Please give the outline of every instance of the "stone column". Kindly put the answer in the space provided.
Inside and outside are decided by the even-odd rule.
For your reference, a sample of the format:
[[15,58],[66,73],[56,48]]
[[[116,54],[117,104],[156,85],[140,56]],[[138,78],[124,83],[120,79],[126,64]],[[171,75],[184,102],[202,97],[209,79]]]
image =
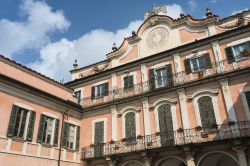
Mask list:
[[236,153],[239,163],[239,166],[248,166],[247,161],[246,155],[245,152],[246,148],[240,147],[234,147],[233,149]]
[[183,75],[181,66],[181,62],[180,58],[179,53],[177,53],[173,55],[174,64],[175,68],[176,80],[177,85],[179,83],[183,83],[184,79],[183,81]]
[[232,121],[236,122],[237,120],[234,107],[231,95],[230,90],[228,83],[228,80],[226,79],[222,80],[220,80],[220,83],[222,90],[224,98],[224,100],[225,102],[228,115],[230,121]]
[[184,89],[181,89],[177,90],[177,92],[179,99],[181,113],[182,119],[183,128],[185,129],[189,129],[190,127],[189,122],[189,118],[187,110],[186,98],[185,91]]
[[141,67],[141,78],[142,86],[143,90],[142,88],[143,92],[144,92],[148,91],[148,87],[147,84],[148,86],[147,82],[149,81],[147,70],[147,68],[146,64],[142,64]]
[[112,139],[113,141],[117,141],[117,112],[116,105],[112,105],[111,107],[112,121]]
[[150,122],[149,109],[148,98],[143,98],[142,101],[143,107],[144,123],[144,127],[145,135],[150,135],[151,133],[151,127]]
[[187,166],[196,166],[195,161],[193,155],[193,154],[190,149],[189,147],[184,147],[184,151],[186,155],[186,158]]

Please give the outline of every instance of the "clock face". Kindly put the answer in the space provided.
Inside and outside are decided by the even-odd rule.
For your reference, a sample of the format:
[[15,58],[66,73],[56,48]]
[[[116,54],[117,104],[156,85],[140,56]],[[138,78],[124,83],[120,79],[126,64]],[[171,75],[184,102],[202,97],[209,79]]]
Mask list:
[[150,32],[149,33],[147,36],[146,43],[148,48],[149,47],[151,49],[159,48],[166,44],[167,41],[169,36],[168,30],[164,28],[160,27],[155,29]]

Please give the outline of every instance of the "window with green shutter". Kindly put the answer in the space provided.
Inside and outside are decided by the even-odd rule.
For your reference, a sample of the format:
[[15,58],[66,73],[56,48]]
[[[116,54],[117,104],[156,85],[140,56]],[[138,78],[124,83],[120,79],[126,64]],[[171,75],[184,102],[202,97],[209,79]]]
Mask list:
[[125,136],[128,142],[135,142],[136,140],[136,125],[135,114],[134,112],[130,112],[126,114],[125,117],[125,134],[126,134]]
[[187,58],[184,62],[186,74],[188,74],[194,72],[202,71],[208,69],[212,67],[211,58],[210,60],[210,55],[207,53],[204,54],[200,56],[188,59]]
[[134,86],[134,80],[133,75],[128,75],[130,76],[126,76],[123,78],[124,82],[124,90],[132,89]]
[[94,86],[92,88],[91,98],[92,100],[96,98],[100,98],[106,96],[108,96],[109,90],[109,84],[108,82],[106,83]]
[[[9,125],[7,133],[7,137],[12,138],[16,138],[29,141],[32,141],[34,124],[35,118],[35,112],[15,105],[13,105],[9,122]],[[28,116],[30,118],[27,120]],[[24,134],[27,133],[26,135]]]
[[80,132],[80,127],[69,123],[68,122],[64,122],[63,133],[62,143],[62,147],[66,148],[67,149],[75,150],[79,150],[79,146]]
[[57,146],[58,142],[58,136],[59,124],[59,120],[42,114],[40,118],[40,122],[39,127],[37,141],[38,143],[42,143],[44,144]]

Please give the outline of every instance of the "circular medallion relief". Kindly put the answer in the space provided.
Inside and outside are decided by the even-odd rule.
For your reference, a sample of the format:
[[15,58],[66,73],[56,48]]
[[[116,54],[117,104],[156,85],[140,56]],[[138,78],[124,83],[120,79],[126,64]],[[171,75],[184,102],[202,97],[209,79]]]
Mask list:
[[157,28],[151,31],[147,36],[146,43],[149,48],[153,49],[161,47],[166,44],[166,43],[168,39],[169,34],[167,29],[160,27],[158,28]]

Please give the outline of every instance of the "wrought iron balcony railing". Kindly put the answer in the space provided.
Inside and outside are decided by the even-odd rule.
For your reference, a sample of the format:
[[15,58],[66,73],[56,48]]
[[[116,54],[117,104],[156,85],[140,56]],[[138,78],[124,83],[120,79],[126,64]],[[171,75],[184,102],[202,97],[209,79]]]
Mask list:
[[[172,82],[168,82],[163,85],[159,86],[157,86],[157,80],[156,78],[154,82],[150,81],[137,84],[130,88],[125,90],[121,88],[118,88],[108,92],[109,93],[105,96],[96,98],[87,97],[82,99],[81,100],[80,104],[85,108],[108,102],[114,101],[120,99],[142,94],[162,88],[169,88],[174,86],[183,85],[183,84],[195,81],[200,80],[217,75],[222,74],[228,73],[246,68],[250,67],[250,56],[244,57],[240,56],[238,59],[237,57],[235,62],[230,63],[226,60],[223,60],[219,62],[217,62],[211,65],[211,68],[206,69],[194,72],[188,74],[184,71],[176,73],[164,79],[169,80]],[[166,81],[161,81],[164,82]]]
[[222,141],[242,138],[249,139],[250,135],[250,121],[244,121],[240,122],[231,122],[227,124],[218,125],[214,125],[210,128],[206,128],[198,127],[191,129],[179,129],[176,131],[166,133],[160,132],[162,133],[156,133],[152,135],[142,136],[137,136],[137,138],[129,139],[125,139],[118,141],[111,141],[107,143],[101,143],[96,145],[92,145],[85,147],[81,149],[81,156],[82,160],[86,160],[105,157],[109,157],[113,155],[125,154],[127,153],[144,151],[145,150],[151,150],[159,148],[187,145],[190,144],[199,144],[211,142]]

